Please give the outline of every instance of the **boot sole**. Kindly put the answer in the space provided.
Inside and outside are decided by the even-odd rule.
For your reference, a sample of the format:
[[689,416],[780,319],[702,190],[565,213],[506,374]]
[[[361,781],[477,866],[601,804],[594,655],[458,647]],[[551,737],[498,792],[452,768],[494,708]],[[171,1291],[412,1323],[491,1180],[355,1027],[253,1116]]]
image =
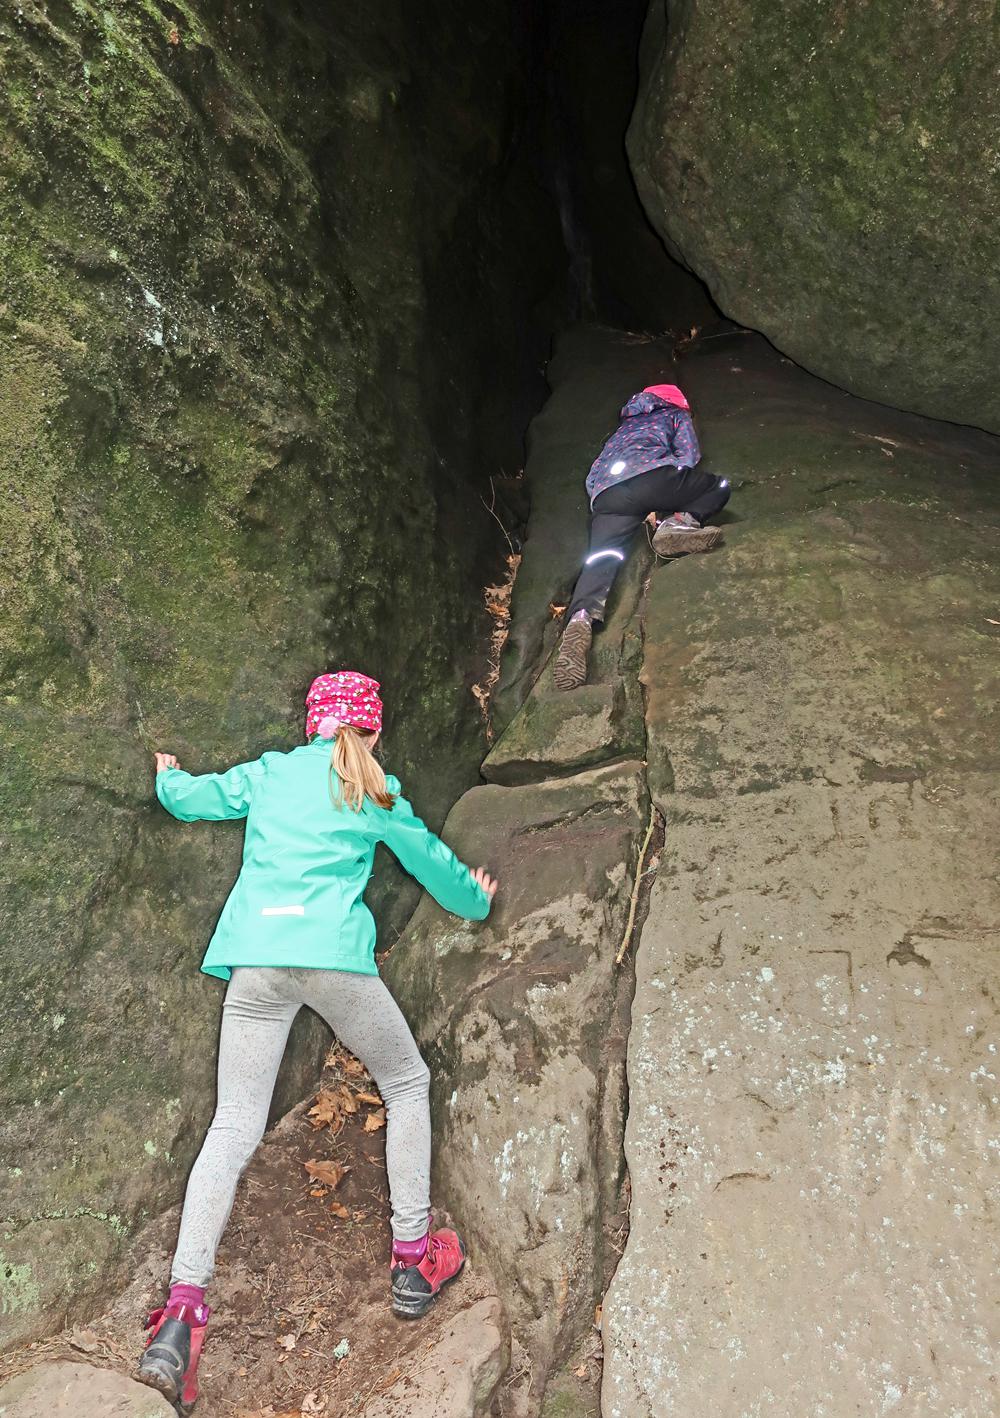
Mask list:
[[690,553],[705,552],[713,549],[721,543],[723,535],[719,527],[707,527],[697,530],[688,530],[684,531],[662,528],[657,531],[652,540],[653,551],[658,555],[666,557],[674,557]]
[[439,1297],[445,1288],[459,1278],[463,1272],[466,1258],[463,1253],[462,1263],[456,1273],[444,1281],[436,1292],[430,1295],[420,1296],[415,1296],[404,1304],[400,1302],[394,1291],[392,1298],[392,1310],[399,1318],[411,1320],[420,1318],[425,1315]]
[[588,656],[592,641],[593,631],[589,622],[570,622],[563,633],[554,667],[553,677],[556,688],[562,691],[573,690],[586,682]]
[[174,1408],[181,1418],[189,1418],[195,1407],[194,1403],[186,1404],[181,1400],[177,1383],[173,1375],[150,1364],[147,1368],[140,1367],[136,1374],[137,1381],[161,1393]]

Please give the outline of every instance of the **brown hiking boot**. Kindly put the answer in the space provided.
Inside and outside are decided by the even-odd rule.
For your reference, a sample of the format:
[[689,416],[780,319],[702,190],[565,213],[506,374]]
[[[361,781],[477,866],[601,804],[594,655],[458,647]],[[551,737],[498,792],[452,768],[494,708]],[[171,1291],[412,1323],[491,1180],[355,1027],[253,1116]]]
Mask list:
[[652,539],[653,550],[659,556],[672,557],[694,552],[704,552],[713,549],[722,542],[722,531],[719,527],[702,526],[688,513],[675,513],[660,524]]
[[583,616],[570,620],[563,632],[554,668],[554,680],[557,690],[572,690],[584,684],[587,676],[587,661],[593,633],[590,619]]

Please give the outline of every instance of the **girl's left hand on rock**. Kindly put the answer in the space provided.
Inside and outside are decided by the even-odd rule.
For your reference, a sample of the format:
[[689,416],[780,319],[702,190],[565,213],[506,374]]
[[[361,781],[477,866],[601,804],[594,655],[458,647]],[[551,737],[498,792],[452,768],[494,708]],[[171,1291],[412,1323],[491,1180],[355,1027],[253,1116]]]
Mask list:
[[158,774],[168,768],[180,768],[179,762],[175,755],[158,751],[154,754],[156,765],[156,773]]

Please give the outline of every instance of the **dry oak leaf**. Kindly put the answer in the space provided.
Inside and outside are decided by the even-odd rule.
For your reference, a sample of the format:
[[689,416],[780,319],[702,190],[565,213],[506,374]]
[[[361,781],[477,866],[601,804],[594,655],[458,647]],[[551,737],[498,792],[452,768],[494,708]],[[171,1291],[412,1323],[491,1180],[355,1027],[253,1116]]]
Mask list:
[[328,1125],[336,1131],[340,1130],[344,1121],[343,1114],[338,1095],[329,1090],[323,1090],[317,1096],[313,1107],[309,1109],[307,1115],[311,1121],[311,1125],[317,1129]]
[[332,1188],[337,1188],[350,1169],[331,1160],[311,1159],[304,1163],[304,1167],[313,1181]]
[[364,1123],[364,1131],[368,1133],[374,1132],[385,1126],[386,1122],[386,1115],[384,1107],[379,1110],[368,1114]]
[[350,1215],[349,1209],[341,1203],[334,1201],[329,1208],[330,1213],[341,1219],[348,1219]]
[[383,1100],[379,1094],[362,1091],[360,1091],[355,1095],[359,1101],[374,1107],[381,1107]]
[[291,1334],[287,1334],[276,1339],[277,1345],[287,1351],[291,1351],[296,1348],[297,1340],[295,1336]]

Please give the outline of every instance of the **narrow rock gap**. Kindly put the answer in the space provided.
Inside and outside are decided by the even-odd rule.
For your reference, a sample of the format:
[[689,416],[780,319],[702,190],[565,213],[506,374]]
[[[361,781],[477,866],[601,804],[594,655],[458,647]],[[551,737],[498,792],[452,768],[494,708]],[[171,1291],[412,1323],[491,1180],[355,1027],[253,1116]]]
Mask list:
[[[997,429],[995,270],[981,259],[993,160],[966,115],[993,113],[992,41],[973,16],[952,16],[948,54],[936,14],[863,6],[847,25],[804,7],[594,0],[312,9],[295,1],[24,4],[0,16],[5,131],[0,403],[6,678],[2,796],[17,830],[2,855],[9,938],[1,988],[5,1224],[0,1291],[7,1373],[49,1357],[128,1369],[137,1314],[159,1300],[183,1183],[211,1110],[206,1058],[220,1002],[194,971],[239,853],[223,827],[184,839],[147,810],[150,749],[168,740],[200,769],[296,742],[300,690],[318,663],[366,663],[395,706],[386,744],[426,816],[470,858],[498,864],[506,889],[482,931],[440,919],[390,864],[372,895],[384,942],[403,935],[386,969],[435,1069],[435,1184],[472,1240],[475,1267],[422,1333],[401,1338],[384,1319],[385,1187],[378,1138],[358,1126],[319,1137],[301,1097],[318,1077],[322,1031],[297,1025],[274,1104],[281,1119],[247,1172],[216,1282],[217,1314],[199,1418],[231,1418],[234,1407],[346,1418],[403,1400],[430,1338],[476,1392],[461,1418],[498,1406],[504,1418],[596,1418],[602,1403],[590,1304],[614,1277],[604,1317],[606,1418],[755,1407],[765,1367],[789,1409],[922,1390],[941,1411],[992,1400],[963,1337],[982,1331],[995,1235],[983,1221],[982,1160],[967,1141],[989,1135],[996,1011],[985,922],[997,914],[981,842],[995,842],[996,437],[927,416]],[[564,699],[550,692],[551,598],[574,581],[586,539],[582,477],[630,391],[674,374],[693,400],[707,464],[734,478],[723,555],[622,578],[585,687]],[[862,1308],[885,1318],[879,1370],[845,1339],[858,1391],[815,1357],[817,1327],[853,1332],[854,1311],[774,1278],[800,1272],[804,1236],[825,1274],[849,1263]],[[745,1185],[712,1211],[722,1183],[768,1178],[783,1223],[762,1233]],[[914,1185],[906,1204],[876,1176],[857,1118]],[[950,1374],[894,1338],[951,1329]],[[649,911],[671,792],[669,918]],[[938,55],[943,78],[928,109],[907,49]],[[668,1153],[691,1223],[657,1203],[661,1158]],[[954,1258],[955,1296],[926,1269],[928,1234]],[[337,1200],[305,1178],[314,1161],[347,1168]],[[494,589],[490,646],[478,646],[482,586]],[[872,149],[872,95],[897,117]],[[671,1285],[650,1285],[670,1222]],[[727,1131],[732,1097],[764,1105]],[[689,1034],[662,1025],[667,987]],[[947,1167],[950,1210],[938,1206],[936,1169]],[[855,1204],[861,1174],[880,1227]],[[808,90],[810,123],[785,100]]]

